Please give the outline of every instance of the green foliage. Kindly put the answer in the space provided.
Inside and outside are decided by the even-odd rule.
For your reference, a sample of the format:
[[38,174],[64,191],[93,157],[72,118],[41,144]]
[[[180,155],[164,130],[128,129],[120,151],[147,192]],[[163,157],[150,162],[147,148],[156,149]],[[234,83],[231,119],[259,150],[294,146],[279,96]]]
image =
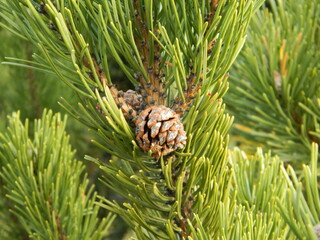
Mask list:
[[243,211],[247,216],[242,218],[245,221],[241,221],[239,227],[243,232],[243,237],[240,239],[292,239],[293,235],[289,233],[289,228],[285,222],[281,217],[280,213],[276,211],[278,204],[284,200],[287,186],[284,176],[282,174],[281,169],[283,166],[282,162],[276,157],[271,157],[270,154],[263,154],[262,150],[258,149],[257,153],[254,156],[248,157],[242,152],[237,149],[230,154],[231,163],[235,172],[234,177],[235,191],[238,204],[243,207]]
[[[16,219],[10,211],[8,211],[8,206],[10,206],[10,204],[9,200],[1,196],[4,196],[4,189],[1,189],[0,208],[0,227],[1,225],[0,232],[0,239],[6,240],[13,239],[22,239],[26,238],[27,235],[24,229],[18,224],[17,225]],[[1,182],[1,186],[2,188],[2,184]]]
[[317,167],[318,151],[318,145],[313,143],[311,153],[310,166],[304,164],[300,179],[290,165],[286,169],[283,163],[276,157],[271,157],[270,154],[263,154],[260,149],[254,156],[247,158],[243,152],[236,150],[231,153],[231,163],[235,172],[234,177],[234,188],[237,198],[237,204],[244,207],[243,213],[238,217],[243,219],[238,227],[243,233],[242,237],[237,239],[318,239],[315,233],[317,224],[319,224],[319,200],[319,184],[317,180],[318,172]]
[[94,202],[97,194],[93,192],[93,186],[88,186],[89,181],[84,174],[84,165],[74,159],[74,154],[69,143],[69,138],[65,133],[66,119],[62,120],[59,114],[55,115],[50,112],[44,111],[42,119],[35,122],[33,133],[29,131],[29,124],[27,120],[24,125],[20,122],[19,113],[14,113],[9,119],[9,125],[7,131],[0,135],[0,156],[2,169],[0,175],[7,193],[4,205],[10,208],[18,221],[14,223],[14,218],[8,221],[1,232],[3,239],[13,239],[3,233],[8,226],[13,229],[22,227],[32,239],[101,239],[112,220],[111,215],[100,221],[98,217],[99,208]]
[[[35,71],[31,68],[25,69],[19,68],[15,68],[2,64],[0,67],[2,73],[0,81],[0,85],[1,89],[5,89],[0,96],[0,112],[5,115],[19,109],[21,113],[21,118],[28,118],[32,119],[41,117],[42,110],[47,107],[51,107],[55,111],[60,110],[57,101],[61,95],[68,97],[72,102],[72,91],[66,88],[63,88],[63,84],[60,83],[53,74],[46,74],[41,72]],[[6,57],[12,57],[28,59],[30,60],[32,54],[35,50],[33,46],[25,40],[18,38],[7,30],[1,27],[0,32],[1,43],[0,41],[0,58],[3,63]]]
[[[319,239],[319,226],[320,206],[319,187],[319,183],[317,178],[319,174],[317,169],[318,153],[319,149],[317,144],[313,144],[312,147],[310,166],[306,165],[303,165],[300,179],[290,165],[287,170],[283,170],[284,175],[288,183],[288,188],[286,192],[284,201],[286,205],[283,205],[283,201],[278,200],[278,204],[279,210],[282,216],[296,236],[296,239],[310,239],[315,240]],[[315,231],[317,232],[317,236],[315,235]]]
[[[233,120],[226,112],[221,100],[228,88],[228,70],[242,47],[250,18],[261,2],[252,0],[222,1],[158,1],[136,0],[132,1],[68,0],[10,0],[1,5],[2,25],[23,39],[31,42],[35,52],[32,60],[12,58],[7,63],[31,68],[54,74],[73,90],[79,101],[78,105],[67,96],[60,103],[70,114],[90,128],[98,136],[92,141],[104,151],[112,155],[111,160],[98,159],[92,151],[86,159],[97,163],[103,172],[101,180],[108,188],[116,192],[125,202],[113,200],[101,194],[95,205],[96,195],[88,184],[82,164],[75,160],[64,132],[66,122],[51,113],[44,113],[43,120],[35,122],[35,131],[30,138],[28,134],[28,122],[23,126],[16,113],[11,117],[8,131],[1,135],[0,155],[3,167],[0,173],[8,197],[0,201],[0,209],[9,206],[15,217],[32,239],[101,239],[112,219],[111,214],[101,222],[97,214],[100,206],[121,216],[134,232],[127,232],[132,238],[145,239],[316,239],[314,226],[319,223],[319,202],[317,172],[318,146],[309,144],[319,138],[319,90],[317,76],[319,55],[316,49],[319,32],[317,18],[318,3],[305,0],[304,5],[297,9],[292,0],[271,2],[272,15],[265,8],[254,18],[249,33],[249,44],[234,67],[232,92],[228,101],[243,112],[237,114],[242,124],[253,128],[252,140],[274,147],[284,160],[305,161],[311,154],[311,166],[304,166],[300,175],[277,158],[259,151],[249,158],[241,151],[228,152],[229,139],[227,134]],[[192,87],[197,89],[191,106],[181,116],[188,139],[185,148],[157,159],[143,152],[136,143],[134,129],[126,120],[110,85],[118,81],[110,74],[115,61],[127,77],[120,86],[143,87],[149,84],[164,88],[165,96],[158,101],[174,109],[176,99],[184,103],[188,102],[185,92],[190,91],[189,79],[193,77]],[[0,224],[14,217],[10,213],[0,214]],[[5,228],[0,231],[1,236],[7,239],[13,229]],[[9,205],[11,199],[15,205]]]
[[[36,71],[31,68],[18,68],[2,64],[0,66],[1,75],[0,80],[0,89],[3,89],[0,95],[0,131],[5,130],[6,122],[6,115],[18,110],[22,119],[28,118],[32,125],[35,118],[40,118],[44,108],[51,108],[54,112],[63,111],[57,103],[61,96],[68,98],[70,102],[76,104],[78,99],[70,89],[64,87],[64,84],[57,80],[54,74],[47,73]],[[32,52],[36,50],[31,44],[24,40],[16,37],[3,27],[0,31],[0,60],[5,62],[5,57],[17,57],[31,60]],[[69,119],[67,128],[71,135],[77,135],[77,138],[71,138],[72,146],[77,149],[77,157],[82,158],[86,151],[89,147],[93,148],[86,142],[90,135],[86,129],[74,119]]]
[[[53,72],[80,95],[82,101],[76,106],[67,100],[63,101],[63,106],[75,117],[99,134],[100,138],[95,143],[116,158],[106,163],[87,156],[87,159],[97,162],[106,173],[104,182],[127,200],[124,206],[101,197],[104,202],[102,206],[121,215],[135,231],[139,239],[178,239],[185,237],[192,239],[207,239],[218,238],[223,230],[224,221],[219,223],[219,215],[223,208],[233,208],[234,202],[228,198],[232,179],[227,164],[227,132],[233,120],[225,113],[221,100],[227,89],[227,71],[244,43],[246,29],[256,1],[220,1],[216,9],[215,1],[98,1],[45,1],[45,6],[39,1],[21,1],[13,0],[2,6],[7,22],[13,32],[30,41],[38,48],[39,53],[33,55],[35,61],[16,60],[22,65],[29,65],[46,71]],[[201,88],[196,97],[190,110],[182,117],[188,136],[188,142],[186,148],[172,156],[156,160],[141,151],[135,142],[133,130],[128,124],[116,103],[108,86],[112,83],[109,66],[110,56],[117,62],[133,85],[137,85],[141,75],[144,80],[153,84],[161,84],[152,80],[148,66],[153,66],[156,61],[154,57],[158,52],[160,57],[159,70],[165,77],[166,104],[171,105],[174,98],[179,97],[185,102],[184,93],[188,88],[187,77],[195,76],[194,84],[200,84]],[[103,114],[95,110],[98,104]],[[148,52],[142,47],[148,44]]]
[[[27,78],[27,72],[20,69],[16,71],[8,66],[0,65],[1,72],[2,72],[0,80],[0,89],[6,89],[6,91],[2,91],[0,95],[0,110],[5,120],[5,114],[21,108],[23,118],[28,112],[36,113],[35,109],[31,110],[32,103],[27,106],[25,103],[30,102],[30,92],[28,88],[28,82],[23,80]],[[0,39],[1,37],[0,50],[1,48],[0,55],[1,61],[3,61],[5,56],[11,56],[15,55],[18,57],[26,57],[25,51],[22,49],[30,49],[31,45],[22,40],[17,38],[4,29],[0,28]],[[32,104],[37,104],[35,102]]]
[[249,30],[246,44],[231,72],[231,87],[227,97],[228,104],[238,123],[237,133],[251,141],[273,149],[274,153],[278,154],[283,161],[295,161],[294,165],[300,165],[304,160],[309,158],[311,150],[311,142],[319,143],[320,125],[320,88],[319,73],[320,53],[319,49],[320,43],[320,21],[320,2],[311,0],[293,1],[273,0],[269,2],[271,7],[260,10],[252,19]]

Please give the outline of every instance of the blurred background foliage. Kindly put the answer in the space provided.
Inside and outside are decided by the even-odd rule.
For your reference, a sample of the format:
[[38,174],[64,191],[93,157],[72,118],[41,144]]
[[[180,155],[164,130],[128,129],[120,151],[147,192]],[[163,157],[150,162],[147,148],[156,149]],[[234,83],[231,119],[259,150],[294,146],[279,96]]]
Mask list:
[[229,112],[236,117],[232,132],[234,144],[239,146],[248,153],[254,153],[257,146],[262,147],[266,150],[272,149],[272,153],[278,155],[282,161],[288,162],[299,170],[310,156],[312,148],[311,142],[320,143],[320,83],[319,79],[320,59],[320,1],[301,0],[297,1],[289,0],[285,1],[269,0],[252,18],[248,30],[246,43],[232,67],[230,71],[230,87],[225,99],[227,103]]
[[[63,112],[63,109],[58,105],[58,101],[61,96],[65,96],[76,104],[77,98],[73,94],[72,90],[66,87],[59,81],[57,81],[54,75],[42,72],[36,71],[30,68],[23,68],[10,66],[5,64],[1,64],[0,67],[1,74],[0,79],[0,87],[2,90],[0,96],[1,129],[5,126],[6,116],[7,115],[14,111],[20,110],[22,119],[28,118],[32,121],[33,119],[41,117],[44,108],[49,108],[56,112],[60,111]],[[4,28],[0,28],[0,61],[5,63],[5,57],[12,57],[31,60],[34,50],[31,44],[17,37]],[[81,139],[88,137],[88,134],[84,128],[76,121],[69,119],[68,131],[76,131]],[[81,151],[86,147],[81,145],[85,141],[80,141],[73,139],[73,146]],[[80,151],[77,155],[81,155]]]

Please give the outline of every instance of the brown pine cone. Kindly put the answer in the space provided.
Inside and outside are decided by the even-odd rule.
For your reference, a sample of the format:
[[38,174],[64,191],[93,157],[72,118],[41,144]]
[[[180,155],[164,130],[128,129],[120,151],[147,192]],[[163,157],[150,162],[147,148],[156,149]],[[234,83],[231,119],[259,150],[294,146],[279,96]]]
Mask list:
[[117,90],[116,87],[112,86],[111,85],[110,90],[118,106],[122,111],[125,117],[129,122],[133,120],[137,115],[137,110],[138,112],[141,108],[143,102],[141,101],[143,100],[142,96],[135,91],[131,90],[130,89],[125,92]]
[[124,96],[123,96],[125,103],[132,107],[134,110],[138,110],[140,107],[142,103],[142,96],[136,93],[138,92],[131,90],[126,90],[128,91],[124,92]]
[[159,159],[161,155],[166,155],[177,149],[181,149],[185,146],[187,137],[182,123],[178,114],[171,109],[162,105],[156,106],[149,107],[141,112],[135,120],[136,132],[136,139],[140,146],[144,152],[152,151],[152,156],[153,156]]

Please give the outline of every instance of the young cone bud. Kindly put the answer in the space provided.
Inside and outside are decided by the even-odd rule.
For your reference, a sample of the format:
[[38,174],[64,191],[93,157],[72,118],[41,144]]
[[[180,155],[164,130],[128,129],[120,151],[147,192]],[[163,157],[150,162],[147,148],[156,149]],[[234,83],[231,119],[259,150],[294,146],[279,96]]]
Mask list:
[[138,112],[141,108],[143,102],[141,101],[143,100],[142,96],[135,91],[130,89],[125,92],[121,90],[120,91],[115,88],[116,87],[111,87],[110,89],[113,96],[118,106],[122,111],[126,119],[131,123],[131,119],[135,118],[137,115],[137,110]]

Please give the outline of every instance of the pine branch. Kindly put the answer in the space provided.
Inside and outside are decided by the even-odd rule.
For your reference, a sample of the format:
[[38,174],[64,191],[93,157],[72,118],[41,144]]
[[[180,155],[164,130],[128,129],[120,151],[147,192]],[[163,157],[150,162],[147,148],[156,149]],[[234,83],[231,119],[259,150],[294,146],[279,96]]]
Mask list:
[[296,235],[296,239],[306,239],[319,240],[319,221],[320,207],[319,184],[317,180],[318,172],[317,168],[318,154],[319,150],[317,144],[313,143],[311,153],[310,165],[303,165],[301,176],[301,181],[292,167],[288,167],[288,169],[282,169],[284,175],[289,185],[284,201],[286,205],[282,205],[283,201],[278,200],[278,205],[279,211],[284,219],[290,227],[291,231]]
[[25,239],[29,239],[28,235],[24,229],[22,228],[17,219],[12,213],[8,211],[8,207],[11,207],[12,205],[9,200],[4,197],[5,193],[4,192],[3,185],[1,182],[1,188],[0,197],[1,195],[0,202],[0,223],[1,227],[0,232],[0,238],[4,240],[16,239],[20,239],[24,240]]
[[317,162],[318,156],[318,145],[313,143],[312,148],[310,165],[303,165],[302,172],[296,171],[290,165],[285,168],[283,163],[278,157],[271,157],[269,153],[264,155],[260,149],[254,156],[247,158],[244,153],[237,150],[231,153],[231,163],[234,170],[234,192],[237,198],[237,204],[234,211],[238,213],[239,219],[232,219],[235,223],[231,229],[225,233],[225,239],[311,239],[315,240],[319,239],[319,211],[320,209],[319,184],[317,180],[318,172]]
[[[238,239],[295,239],[295,235],[290,232],[290,228],[277,210],[279,206],[277,205],[282,205],[286,196],[286,192],[288,188],[285,178],[282,173],[283,164],[278,157],[271,157],[271,153],[265,154],[259,148],[255,155],[248,157],[238,149],[235,149],[230,156],[231,161],[234,172],[234,191],[236,195],[237,203],[237,208],[240,213],[240,219],[236,221],[235,228],[239,228],[241,237]],[[228,239],[236,239],[235,237],[231,237],[234,230],[227,234]]]
[[29,121],[23,125],[20,121],[18,112],[9,117],[9,126],[7,131],[1,135],[0,156],[2,168],[0,173],[7,193],[6,198],[14,203],[11,210],[17,218],[20,224],[28,233],[30,238],[41,239],[102,239],[103,233],[112,219],[111,215],[100,221],[98,215],[99,207],[94,202],[96,195],[92,187],[88,187],[86,176],[82,179],[84,168],[82,164],[74,160],[74,153],[69,144],[69,140],[64,131],[67,119],[61,120],[60,115],[54,115],[50,112],[44,111],[42,119],[35,122],[33,140],[29,136]]
[[[228,130],[231,126],[232,118],[224,113],[224,106],[221,99],[227,90],[227,72],[244,43],[246,30],[256,1],[220,1],[218,5],[209,1],[103,1],[22,1],[12,0],[4,8],[11,24],[11,18],[17,19],[18,24],[12,23],[13,31],[28,38],[39,49],[40,54],[34,56],[35,61],[34,66],[55,72],[65,83],[80,95],[80,102],[78,106],[70,105],[66,99],[62,101],[63,105],[70,114],[91,128],[101,137],[93,141],[101,148],[116,157],[106,163],[90,157],[86,158],[99,164],[105,173],[103,180],[107,186],[121,194],[127,200],[123,206],[102,197],[100,205],[122,216],[134,230],[139,239],[213,239],[218,238],[228,220],[220,222],[221,209],[233,208],[235,202],[229,198],[232,179],[227,163]],[[168,111],[178,121],[182,120],[187,138],[186,147],[179,151],[169,151],[169,154],[156,154],[150,148],[143,149],[126,113],[128,107],[140,117],[144,112],[148,117],[151,111],[146,111],[153,106],[161,110],[171,106],[177,112]],[[143,98],[140,106],[136,108],[122,100],[124,93],[111,83],[108,62],[111,57],[118,63],[137,91],[135,96]],[[152,120],[147,117],[143,121]]]
[[319,111],[320,87],[318,75],[320,54],[318,49],[319,43],[319,2],[306,0],[300,2],[279,0],[270,2],[270,10],[266,8],[259,11],[257,15],[253,18],[249,30],[247,45],[242,52],[231,73],[231,86],[227,101],[233,114],[237,115],[237,133],[244,137],[273,150],[284,161],[291,161],[295,158],[297,167],[303,160],[308,158],[311,152],[310,143],[315,142],[319,144]]

